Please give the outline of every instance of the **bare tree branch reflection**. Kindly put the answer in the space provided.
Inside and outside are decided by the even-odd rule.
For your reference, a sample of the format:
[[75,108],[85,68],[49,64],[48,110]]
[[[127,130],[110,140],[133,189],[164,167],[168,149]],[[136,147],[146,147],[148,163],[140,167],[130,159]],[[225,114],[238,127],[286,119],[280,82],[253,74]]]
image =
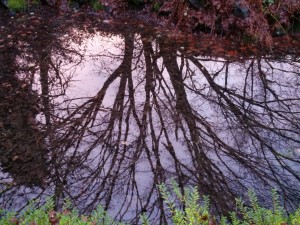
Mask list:
[[[42,113],[41,130],[47,131],[41,142],[47,146],[48,154],[47,171],[50,171],[43,187],[35,191],[36,195],[54,195],[58,208],[63,198],[69,198],[84,212],[92,210],[100,203],[118,219],[125,219],[134,224],[138,223],[141,213],[146,213],[154,223],[166,224],[169,218],[156,185],[162,182],[169,182],[172,177],[177,181],[182,192],[189,185],[197,185],[200,193],[210,195],[215,211],[222,213],[233,207],[235,196],[244,196],[246,189],[255,188],[263,201],[271,187],[276,187],[284,199],[287,208],[292,208],[300,202],[299,183],[299,158],[293,150],[300,149],[299,128],[299,61],[288,57],[279,61],[269,56],[248,59],[243,63],[233,62],[223,59],[211,59],[187,55],[165,40],[152,41],[150,35],[145,33],[126,33],[116,34],[113,47],[110,39],[105,39],[106,32],[98,40],[102,47],[93,55],[69,47],[53,48],[35,53],[38,63],[40,83],[34,84],[40,87]],[[70,91],[72,84],[76,84],[76,76],[72,79],[75,71],[65,69],[68,64],[79,66],[91,61],[97,65],[96,90],[91,94],[73,97]],[[21,187],[17,186],[3,192],[3,196],[15,196],[23,191]],[[120,55],[109,50],[118,48]]]
[[[17,75],[18,66],[16,62],[17,49],[11,45],[6,48],[0,50],[0,60],[3,64],[0,70],[0,88],[1,92],[0,97],[0,161],[4,172],[9,172],[12,176],[14,180],[13,182],[5,181],[2,183],[10,185],[20,184],[32,186],[33,185],[38,185],[43,186],[43,176],[48,173],[45,163],[46,159],[46,146],[44,140],[44,134],[39,128],[35,118],[38,112],[38,96],[36,92],[32,91],[30,83],[19,78]],[[34,166],[31,162],[35,159]]]

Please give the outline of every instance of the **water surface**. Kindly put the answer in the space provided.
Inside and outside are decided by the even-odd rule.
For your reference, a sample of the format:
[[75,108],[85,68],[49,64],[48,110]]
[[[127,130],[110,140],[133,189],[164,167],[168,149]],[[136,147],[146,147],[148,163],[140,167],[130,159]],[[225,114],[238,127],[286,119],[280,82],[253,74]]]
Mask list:
[[73,26],[58,30],[53,26],[42,24],[33,29],[34,37],[13,37],[12,41],[3,42],[0,49],[0,161],[1,165],[0,188],[0,207],[8,209],[21,210],[31,198],[43,202],[47,196],[54,196],[58,208],[67,197],[83,212],[88,212],[101,203],[115,218],[128,220],[133,224],[138,223],[140,214],[145,212],[155,224],[165,224],[168,216],[158,192],[157,185],[162,182],[170,183],[171,178],[176,180],[180,188],[197,186],[200,193],[210,196],[213,209],[221,213],[234,208],[234,197],[246,197],[247,189],[254,189],[264,204],[269,205],[270,188],[276,188],[285,207],[290,210],[298,206],[300,201],[300,91],[300,67],[299,56],[291,55],[280,56],[271,55],[227,57],[192,54],[183,43],[177,43],[156,32],[137,27],[110,30],[107,23],[102,23],[97,26]]

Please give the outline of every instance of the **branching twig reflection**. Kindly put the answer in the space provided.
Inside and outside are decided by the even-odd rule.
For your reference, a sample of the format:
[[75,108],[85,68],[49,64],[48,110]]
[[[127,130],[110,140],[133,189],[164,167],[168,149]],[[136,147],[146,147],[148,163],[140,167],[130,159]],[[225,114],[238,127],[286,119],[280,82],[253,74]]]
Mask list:
[[[299,82],[299,62],[287,59],[283,62],[284,68],[270,57],[264,57],[247,60],[243,65],[223,59],[216,60],[186,55],[162,40],[152,42],[147,34],[122,34],[114,46],[121,48],[122,56],[104,51],[89,58],[99,62],[99,87],[93,96],[72,97],[67,95],[70,79],[64,79],[63,66],[55,64],[62,54],[43,51],[39,56],[41,96],[47,137],[43,139],[49,150],[49,164],[47,169],[51,172],[42,191],[46,194],[55,194],[57,206],[64,197],[70,198],[83,212],[89,211],[101,203],[119,219],[129,219],[132,224],[138,223],[140,214],[145,212],[159,224],[167,224],[169,216],[165,210],[163,202],[157,188],[157,184],[170,181],[171,176],[177,181],[182,192],[187,185],[197,185],[200,193],[210,195],[215,210],[222,213],[233,207],[234,196],[243,196],[247,189],[256,187],[262,199],[271,187],[276,187],[284,198],[287,208],[293,208],[299,201],[299,159],[292,150],[298,149],[300,145],[299,134],[299,94],[297,90]],[[81,58],[74,64],[79,65],[85,61],[83,53],[77,53],[74,49],[68,51],[69,57],[75,54]],[[107,66],[109,56],[111,62],[117,61],[115,68],[111,65]],[[101,63],[102,55],[107,55]],[[11,195],[17,190],[11,189]]]

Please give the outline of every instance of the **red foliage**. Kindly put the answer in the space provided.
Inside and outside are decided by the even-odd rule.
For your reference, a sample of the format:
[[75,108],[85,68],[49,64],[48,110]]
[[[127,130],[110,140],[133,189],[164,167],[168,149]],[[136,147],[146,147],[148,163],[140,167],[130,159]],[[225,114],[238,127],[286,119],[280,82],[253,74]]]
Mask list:
[[249,17],[245,18],[241,18],[234,16],[233,11],[236,1],[232,0],[225,1],[223,0],[209,0],[207,6],[197,9],[196,9],[190,5],[188,1],[173,0],[171,1],[165,1],[163,6],[161,7],[160,12],[168,12],[170,20],[182,29],[191,32],[199,31],[213,33],[229,34],[232,32],[236,34],[237,32],[244,33],[251,37],[258,42],[270,46],[273,44],[273,40],[272,35],[275,29],[281,29],[285,30],[285,28],[291,26],[291,19],[295,14],[300,12],[300,1],[296,0],[280,0],[269,6],[264,4],[262,0],[241,0],[242,4],[250,11]]

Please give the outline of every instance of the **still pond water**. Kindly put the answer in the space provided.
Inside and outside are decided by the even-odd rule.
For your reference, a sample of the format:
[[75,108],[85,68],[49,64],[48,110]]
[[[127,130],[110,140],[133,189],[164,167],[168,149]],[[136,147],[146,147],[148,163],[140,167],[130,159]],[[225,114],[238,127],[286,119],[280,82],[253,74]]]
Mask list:
[[270,189],[276,188],[285,207],[290,210],[300,204],[300,56],[287,55],[280,57],[271,55],[231,58],[193,54],[189,52],[180,44],[166,42],[163,35],[141,29],[122,29],[118,32],[91,28],[85,29],[72,28],[60,34],[45,26],[34,33],[38,35],[47,35],[43,41],[22,40],[3,44],[0,50],[1,67],[0,72],[0,208],[21,210],[31,198],[43,202],[47,196],[54,196],[58,207],[66,197],[82,212],[88,212],[101,203],[115,218],[129,220],[133,225],[139,220],[140,214],[145,212],[155,224],[162,224],[166,217],[156,184],[163,182],[170,183],[171,178],[176,180],[180,187],[197,186],[201,194],[210,195],[213,209],[220,213],[234,208],[234,197],[246,197],[247,189],[254,189],[264,204],[269,205]]

